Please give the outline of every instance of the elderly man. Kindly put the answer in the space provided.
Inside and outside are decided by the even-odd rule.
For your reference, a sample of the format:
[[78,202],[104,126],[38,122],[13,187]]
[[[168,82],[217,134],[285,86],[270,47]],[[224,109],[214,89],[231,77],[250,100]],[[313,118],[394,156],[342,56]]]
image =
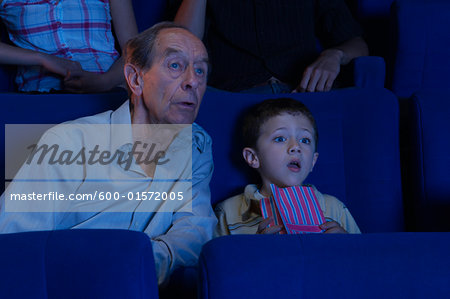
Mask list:
[[[208,57],[202,42],[187,30],[172,23],[159,23],[127,42],[124,72],[131,98],[115,111],[109,111],[56,126],[47,131],[35,147],[11,184],[2,196],[0,210],[0,233],[25,231],[82,228],[94,228],[127,229],[145,232],[151,239],[160,285],[165,282],[176,267],[195,265],[202,245],[211,238],[216,219],[210,205],[209,183],[213,169],[210,137],[201,127],[194,123],[206,86],[208,66]],[[40,200],[26,200],[32,196],[41,196]]]

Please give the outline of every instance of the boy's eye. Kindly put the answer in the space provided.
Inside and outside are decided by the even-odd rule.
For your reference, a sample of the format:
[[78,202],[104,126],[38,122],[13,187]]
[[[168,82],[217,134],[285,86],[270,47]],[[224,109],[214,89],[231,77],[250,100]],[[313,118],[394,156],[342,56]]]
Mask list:
[[311,140],[308,138],[301,138],[300,141],[300,143],[309,144],[311,143]]
[[274,141],[277,142],[282,142],[286,141],[286,138],[282,136],[278,136],[274,138]]

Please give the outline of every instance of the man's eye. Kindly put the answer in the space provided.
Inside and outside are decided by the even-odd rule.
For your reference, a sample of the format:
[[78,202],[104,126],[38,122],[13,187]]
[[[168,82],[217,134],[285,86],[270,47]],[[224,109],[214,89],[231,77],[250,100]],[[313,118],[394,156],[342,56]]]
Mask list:
[[197,75],[202,75],[206,72],[201,68],[196,68],[195,71]]
[[175,70],[178,70],[180,68],[180,64],[178,63],[171,63],[170,65],[170,69],[171,68]]
[[308,138],[301,138],[300,141],[300,143],[309,144],[311,143],[311,140]]
[[278,136],[274,138],[274,141],[277,142],[282,142],[286,141],[286,138],[282,136]]

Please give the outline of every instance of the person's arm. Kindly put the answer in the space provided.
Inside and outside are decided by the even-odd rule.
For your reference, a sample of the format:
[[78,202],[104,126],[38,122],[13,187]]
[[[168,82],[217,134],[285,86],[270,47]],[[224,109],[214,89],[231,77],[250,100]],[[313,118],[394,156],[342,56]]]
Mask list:
[[[103,74],[100,74],[92,72],[82,71],[81,73],[66,77],[64,81],[64,87],[67,91],[80,93],[93,92],[98,92],[107,91],[117,86],[126,84],[123,72],[124,61],[122,56],[117,60],[115,61],[108,71]],[[135,36],[138,32],[131,0],[110,0],[110,5],[112,21],[114,26],[114,31],[121,49],[122,53],[126,43],[129,39]]]
[[174,20],[175,23],[182,25],[186,27],[195,35],[200,39],[202,39],[204,34],[205,20],[206,6],[207,0],[183,0],[183,1],[178,10]]
[[17,47],[0,42],[0,63],[3,64],[16,65],[41,66],[49,71],[60,75],[63,77],[71,73],[78,73],[82,70],[79,62],[74,61],[48,54],[23,48]]
[[329,91],[340,71],[340,66],[347,64],[356,57],[368,55],[368,47],[364,40],[360,37],[355,37],[335,47],[324,50],[317,59],[305,69],[302,79],[298,87],[293,92],[302,92]]
[[196,131],[193,127],[193,137],[201,142],[194,142],[192,150],[192,212],[176,212],[173,216],[172,226],[165,234],[152,239],[152,244],[156,267],[160,285],[166,282],[173,270],[181,266],[196,266],[199,254],[204,243],[212,238],[214,228],[217,222],[211,206],[209,184],[213,170],[211,143],[210,137],[203,131]]

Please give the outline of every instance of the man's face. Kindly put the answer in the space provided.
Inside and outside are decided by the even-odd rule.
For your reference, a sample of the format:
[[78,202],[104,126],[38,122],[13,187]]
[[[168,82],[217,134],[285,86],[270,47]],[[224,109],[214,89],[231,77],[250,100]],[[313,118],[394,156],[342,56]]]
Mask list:
[[262,125],[260,135],[257,141],[256,150],[256,154],[258,161],[257,167],[263,182],[262,192],[270,195],[270,184],[274,184],[280,187],[287,187],[304,184],[303,182],[312,170],[316,162],[318,155],[315,151],[314,129],[308,118],[301,114],[293,115],[285,113],[271,118]]
[[181,124],[189,124],[193,123],[197,115],[206,87],[208,67],[208,56],[205,48],[202,42],[192,34],[186,30],[179,28],[170,28],[161,30],[156,39],[155,43],[153,64],[149,70],[145,71],[141,74],[143,82],[142,96],[150,118],[150,123]]

